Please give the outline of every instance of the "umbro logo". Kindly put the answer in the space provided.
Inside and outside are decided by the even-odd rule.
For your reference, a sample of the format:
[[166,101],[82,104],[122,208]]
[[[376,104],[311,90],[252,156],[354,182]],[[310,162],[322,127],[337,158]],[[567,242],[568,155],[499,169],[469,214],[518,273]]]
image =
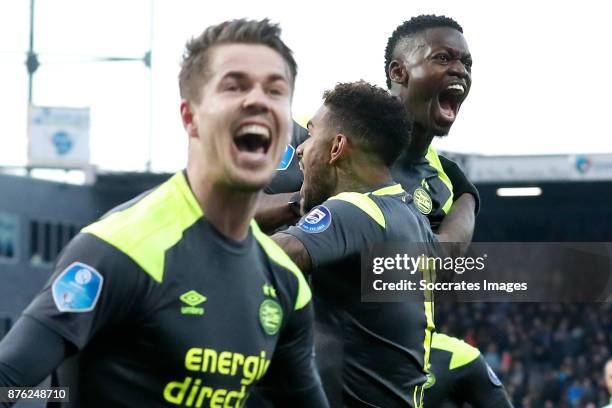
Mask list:
[[277,298],[277,296],[276,289],[271,285],[266,283],[266,284],[263,285],[263,289],[264,295],[275,298]]
[[207,298],[196,291],[192,290],[185,293],[178,298],[188,306],[181,307],[181,314],[188,315],[204,315],[204,307],[197,307],[205,302],[206,302]]
[[431,190],[429,184],[426,179],[422,179],[421,184],[421,186],[427,190],[428,191],[430,191]]

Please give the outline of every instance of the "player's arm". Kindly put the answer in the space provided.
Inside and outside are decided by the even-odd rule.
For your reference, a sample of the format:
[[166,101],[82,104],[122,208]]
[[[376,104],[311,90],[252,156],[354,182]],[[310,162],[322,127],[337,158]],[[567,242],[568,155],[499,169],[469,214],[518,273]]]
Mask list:
[[[31,387],[39,384],[66,358],[75,352],[75,348],[62,337],[50,329],[28,316],[22,316],[0,343],[0,387]],[[8,402],[1,406],[5,407],[12,406]]]
[[501,382],[481,355],[476,360],[463,368],[461,368],[462,372],[456,384],[455,389],[460,395],[461,400],[467,402],[475,408],[512,408],[513,406]]
[[299,209],[299,192],[295,193],[288,193],[268,194],[264,193],[260,195],[255,216],[257,223],[264,232],[270,232],[285,225],[294,224],[300,218]]
[[443,242],[458,243],[457,247],[452,250],[459,256],[464,253],[471,242],[475,225],[475,218],[478,213],[480,204],[480,199],[478,191],[475,186],[471,183],[457,164],[448,159],[443,156],[439,156],[444,171],[448,176],[453,186],[454,196],[454,201],[448,213],[440,225],[438,230],[439,240]]
[[468,194],[462,194],[453,204],[449,211],[441,223],[438,230],[438,238],[440,242],[452,243],[453,248],[451,248],[453,255],[460,256],[464,254],[471,243],[475,225],[475,201],[472,195]]
[[67,247],[58,261],[54,272],[49,281],[24,312],[22,316],[0,344],[0,383],[15,386],[29,386],[37,384],[48,375],[67,357],[85,347],[88,343],[102,328],[118,323],[127,316],[135,303],[138,275],[134,273],[133,263],[127,256],[94,236],[87,234],[79,234]]
[[272,238],[287,252],[290,257],[302,270],[306,274],[314,274],[320,266],[334,262],[347,255],[356,253],[364,242],[381,236],[382,230],[380,226],[370,219],[365,212],[352,203],[338,199],[331,199],[320,205],[315,207],[298,222],[296,226],[292,226],[288,229],[276,234]]
[[272,238],[289,256],[292,260],[300,269],[306,275],[310,274],[312,264],[310,255],[301,241],[294,236],[287,233],[281,232],[272,236]]

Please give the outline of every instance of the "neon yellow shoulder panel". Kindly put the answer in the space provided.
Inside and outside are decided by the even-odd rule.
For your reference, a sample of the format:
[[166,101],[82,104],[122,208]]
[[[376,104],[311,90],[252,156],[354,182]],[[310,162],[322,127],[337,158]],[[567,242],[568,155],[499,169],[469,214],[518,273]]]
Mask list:
[[435,332],[433,337],[432,348],[443,350],[450,352],[452,355],[449,366],[450,370],[461,367],[472,362],[480,356],[480,351],[476,348],[459,339]]
[[385,187],[370,193],[344,192],[330,198],[328,200],[340,200],[348,202],[358,207],[363,211],[382,227],[386,229],[386,224],[384,215],[378,206],[368,195],[371,194],[376,196],[393,195],[403,193],[404,191],[399,183],[394,185]]
[[444,171],[437,153],[434,148],[430,145],[426,154],[426,158],[430,165],[436,169],[440,178],[442,182],[446,185],[450,192],[450,196],[446,202],[442,207],[445,214],[447,214],[451,207],[453,202],[453,187],[449,177]]
[[405,192],[401,185],[400,184],[397,184],[389,186],[373,191],[371,194],[376,196],[393,195],[400,194]]
[[382,227],[384,228],[386,227],[384,215],[380,209],[372,199],[368,195],[360,193],[354,192],[344,192],[332,197],[328,200],[339,200],[348,202],[356,206],[362,210]]
[[294,274],[298,280],[298,295],[295,304],[295,310],[299,310],[308,304],[312,297],[310,288],[300,269],[298,267],[283,250],[283,249],[270,238],[262,232],[254,220],[251,223],[251,227],[255,237],[271,260]]
[[163,184],[132,206],[124,210],[116,212],[101,220],[84,228],[82,232],[93,234],[124,252],[155,280],[160,283],[163,279],[165,251],[180,240],[184,231],[196,222],[202,215],[202,211],[188,185],[183,173],[179,172]]

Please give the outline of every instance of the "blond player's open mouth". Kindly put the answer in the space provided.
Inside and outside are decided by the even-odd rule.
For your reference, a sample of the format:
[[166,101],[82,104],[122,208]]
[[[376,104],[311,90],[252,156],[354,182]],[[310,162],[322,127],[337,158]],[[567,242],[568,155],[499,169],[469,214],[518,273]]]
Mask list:
[[272,133],[269,127],[263,124],[248,123],[244,123],[235,131],[233,139],[233,149],[238,162],[249,167],[254,167],[266,161],[268,157],[268,153],[272,144]]

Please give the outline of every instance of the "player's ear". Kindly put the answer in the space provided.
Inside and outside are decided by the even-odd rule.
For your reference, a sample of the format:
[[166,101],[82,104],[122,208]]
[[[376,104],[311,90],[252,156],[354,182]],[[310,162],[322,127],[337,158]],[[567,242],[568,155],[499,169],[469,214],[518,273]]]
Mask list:
[[334,138],[331,149],[330,159],[329,163],[333,164],[343,157],[349,154],[350,148],[347,137],[343,133],[338,133]]
[[180,113],[184,129],[185,129],[187,133],[190,138],[192,137],[196,138],[198,137],[197,126],[189,101],[182,99],[180,106]]
[[407,83],[408,77],[408,73],[404,65],[401,61],[395,59],[389,64],[388,71],[389,77],[392,82],[403,84]]

